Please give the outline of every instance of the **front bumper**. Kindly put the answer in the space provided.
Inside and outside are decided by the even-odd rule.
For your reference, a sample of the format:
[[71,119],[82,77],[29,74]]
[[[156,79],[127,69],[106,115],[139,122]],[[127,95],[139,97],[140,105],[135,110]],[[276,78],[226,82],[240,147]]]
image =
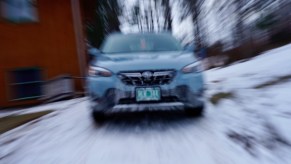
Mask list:
[[171,83],[166,85],[160,85],[161,91],[161,101],[157,102],[135,102],[135,90],[136,86],[131,86],[123,84],[120,79],[115,76],[109,77],[87,77],[87,92],[90,99],[91,108],[96,111],[102,111],[121,110],[121,108],[126,108],[129,110],[133,110],[133,108],[139,109],[150,108],[167,108],[175,106],[180,108],[185,106],[190,107],[198,107],[203,105],[203,79],[201,73],[196,73],[186,74],[178,73]]

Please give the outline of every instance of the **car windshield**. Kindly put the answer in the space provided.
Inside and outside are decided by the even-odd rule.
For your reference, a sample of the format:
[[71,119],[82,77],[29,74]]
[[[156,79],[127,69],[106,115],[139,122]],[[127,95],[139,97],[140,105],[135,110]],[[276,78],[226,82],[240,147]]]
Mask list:
[[125,35],[121,34],[113,34],[107,38],[101,47],[101,51],[104,53],[122,53],[141,52],[145,52],[166,51],[178,51],[182,50],[182,48],[180,44],[175,38],[168,34],[129,34]]

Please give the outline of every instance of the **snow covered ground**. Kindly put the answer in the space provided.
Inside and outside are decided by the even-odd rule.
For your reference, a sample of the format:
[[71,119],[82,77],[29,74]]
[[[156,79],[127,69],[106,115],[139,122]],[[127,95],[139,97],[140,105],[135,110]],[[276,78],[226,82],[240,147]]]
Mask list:
[[[291,163],[291,111],[290,107],[291,101],[291,78],[287,78],[291,73],[291,44],[268,52],[246,62],[235,64],[226,68],[214,69],[206,72],[207,93],[206,97],[210,99],[216,93],[232,93],[233,97],[222,100],[215,105],[208,101],[205,116],[201,118],[188,118],[180,113],[169,114],[159,117],[152,115],[139,117],[132,120],[116,118],[99,127],[95,125],[91,119],[86,98],[73,100],[25,109],[26,112],[31,112],[49,109],[56,109],[56,111],[36,121],[32,122],[0,135],[0,163],[10,164],[53,163],[87,163],[110,164],[191,164],[195,163],[212,164],[286,164]],[[12,114],[10,111],[0,113],[0,117]]]
[[86,98],[80,98],[76,99],[72,99],[72,100],[56,102],[42,105],[38,105],[30,108],[22,109],[14,108],[16,109],[1,110],[0,113],[0,117],[3,117],[11,115],[27,114],[28,113],[38,112],[48,110],[54,110],[58,111],[61,110],[66,109],[75,104],[86,100]]

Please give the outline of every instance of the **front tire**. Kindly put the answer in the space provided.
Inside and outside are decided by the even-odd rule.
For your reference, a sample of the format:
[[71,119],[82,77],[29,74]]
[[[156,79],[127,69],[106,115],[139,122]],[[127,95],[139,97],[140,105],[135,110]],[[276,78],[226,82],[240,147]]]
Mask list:
[[204,105],[201,106],[193,108],[195,107],[185,107],[185,111],[188,116],[193,117],[198,116],[199,117],[203,116],[204,110]]
[[95,122],[95,123],[99,124],[103,124],[106,120],[106,116],[104,112],[99,112],[93,111],[92,113],[92,117]]

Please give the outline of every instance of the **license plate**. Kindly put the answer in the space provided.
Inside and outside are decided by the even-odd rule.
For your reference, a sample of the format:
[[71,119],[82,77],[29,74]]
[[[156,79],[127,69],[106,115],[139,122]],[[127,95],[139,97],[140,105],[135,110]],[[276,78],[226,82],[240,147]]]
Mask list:
[[161,92],[159,87],[147,87],[145,88],[136,88],[136,101],[159,101],[161,98],[161,93],[159,92]]

